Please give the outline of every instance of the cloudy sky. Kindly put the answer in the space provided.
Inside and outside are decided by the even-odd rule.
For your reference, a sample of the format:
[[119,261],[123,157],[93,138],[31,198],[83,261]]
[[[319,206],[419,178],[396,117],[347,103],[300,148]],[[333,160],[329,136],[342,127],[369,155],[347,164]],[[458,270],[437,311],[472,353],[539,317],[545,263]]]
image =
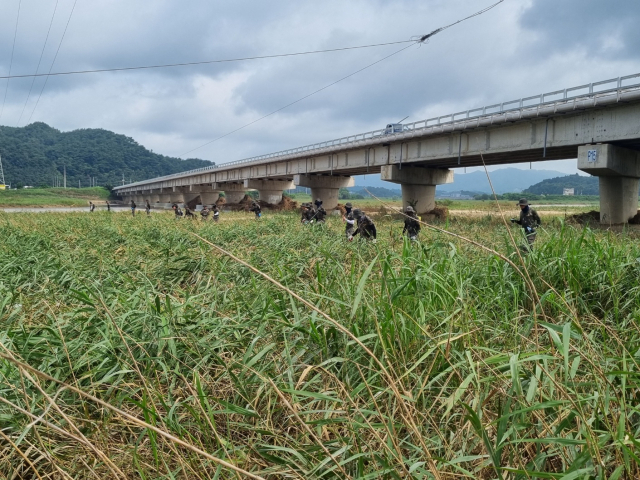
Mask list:
[[[341,52],[165,69],[50,77],[43,91],[43,78],[0,80],[1,124],[18,127],[39,120],[63,131],[81,128],[104,128],[130,136],[157,153],[182,157],[199,157],[220,163],[371,130],[407,116],[413,121],[640,71],[640,0],[506,0],[493,10],[440,33],[422,46],[413,46],[309,98],[202,148],[198,147],[247,124],[405,47],[398,45]],[[215,0],[3,0],[0,4],[0,75],[44,73],[56,72],[248,57],[408,40],[449,24],[491,4],[496,0],[353,0],[349,1]],[[575,160],[534,164],[534,168],[554,169],[575,173]]]

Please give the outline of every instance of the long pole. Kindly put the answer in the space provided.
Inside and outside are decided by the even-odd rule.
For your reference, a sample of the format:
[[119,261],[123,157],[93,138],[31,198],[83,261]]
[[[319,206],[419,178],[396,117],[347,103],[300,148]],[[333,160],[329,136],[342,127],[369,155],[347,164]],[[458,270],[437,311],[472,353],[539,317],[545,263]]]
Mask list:
[[1,156],[0,157],[0,168],[1,184],[4,185],[5,185],[5,180],[2,163]]

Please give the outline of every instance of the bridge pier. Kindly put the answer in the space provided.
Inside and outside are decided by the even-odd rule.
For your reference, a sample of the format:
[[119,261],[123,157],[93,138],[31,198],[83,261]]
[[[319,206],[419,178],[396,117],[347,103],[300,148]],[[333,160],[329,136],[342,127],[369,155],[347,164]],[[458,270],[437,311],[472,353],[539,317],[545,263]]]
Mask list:
[[158,195],[158,203],[165,204],[171,204],[171,196],[167,189],[161,189],[159,194]]
[[448,169],[436,169],[405,166],[401,169],[396,165],[384,165],[381,171],[381,179],[387,181],[401,185],[402,195],[402,207],[403,209],[410,205],[414,206],[416,213],[423,214],[432,211],[435,207],[435,196],[436,186],[440,184],[453,183],[453,171]]
[[339,189],[354,186],[355,182],[353,178],[349,176],[304,175],[294,175],[294,185],[300,187],[306,187],[311,189],[312,200],[319,198],[323,201],[323,206],[327,211],[335,209],[338,204]]
[[219,183],[214,184],[214,188],[222,190],[225,194],[226,203],[233,204],[238,204],[244,198],[246,190],[244,184],[236,183],[229,183],[225,184]]
[[183,196],[183,203],[190,206],[190,208],[195,208],[194,202],[196,205],[197,203],[196,201],[200,195],[198,185],[188,185],[190,186],[174,187],[177,189],[181,189]]
[[220,190],[214,188],[210,185],[204,185],[197,188],[201,201],[202,205],[212,205],[216,203],[219,198]]
[[254,189],[258,191],[260,200],[273,205],[279,204],[282,200],[283,191],[286,190],[295,188],[294,182],[289,180],[272,180],[252,179],[244,180],[244,187],[247,189]]
[[637,214],[639,202],[637,197],[640,184],[640,152],[610,144],[583,145],[578,148],[578,169],[595,176],[599,177],[600,203],[600,224],[621,224],[626,223]]
[[180,205],[185,203],[185,198],[184,193],[181,187],[172,187],[172,191],[169,195],[170,199],[170,203],[174,203]]

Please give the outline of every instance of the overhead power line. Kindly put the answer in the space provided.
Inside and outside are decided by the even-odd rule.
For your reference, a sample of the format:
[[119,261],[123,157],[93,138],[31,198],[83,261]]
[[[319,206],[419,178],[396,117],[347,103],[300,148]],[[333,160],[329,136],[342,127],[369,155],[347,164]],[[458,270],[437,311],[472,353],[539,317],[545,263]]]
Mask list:
[[43,93],[47,84],[51,71],[52,70],[58,55],[72,17],[78,0],[75,0],[70,13],[57,49],[49,70],[49,74],[47,75],[44,83],[35,105],[27,122],[28,123],[30,122],[32,117],[36,110]]
[[59,2],[59,0],[56,0],[53,12],[44,43],[36,70],[36,75],[34,75],[26,100],[19,118],[17,124],[19,126],[20,121],[24,113],[30,97],[35,82],[36,76],[38,73],[41,63],[46,47],[56,13]]
[[473,14],[448,25],[439,28],[425,35],[418,37],[414,37],[414,40],[418,41],[422,43],[426,42],[429,38],[447,29],[465,21],[470,19],[481,15],[492,9],[504,1],[505,0],[500,0],[495,3]]
[[20,0],[18,6],[18,10],[15,27],[13,43],[10,60],[9,71],[9,75],[7,78],[6,86],[2,106],[0,109],[0,119],[2,116],[3,112],[6,101],[8,90],[13,60],[16,41],[19,21],[21,5],[21,0]]
[[411,45],[409,45],[366,66],[319,89],[300,98],[261,117],[238,128],[218,137],[183,154],[186,155],[192,152],[210,144],[258,122],[283,110],[312,96],[363,71],[397,54],[407,49],[416,44],[415,40]]
[[60,76],[125,71],[156,69],[192,66],[222,63],[227,63],[265,59],[325,53],[379,47],[407,43],[415,43],[415,39],[375,44],[309,51],[269,55],[237,58],[178,63],[140,66],[108,68],[49,73],[0,76],[1,79]]
[[473,14],[448,25],[439,28],[425,35],[415,37],[411,40],[411,44],[364,67],[325,86],[267,114],[259,118],[214,139],[186,152],[180,156],[186,155],[239,131],[275,114],[314,95],[323,91],[367,69],[388,59],[393,56],[398,54],[414,45],[423,43],[435,35],[451,27],[467,20],[478,16],[492,9],[505,0],[500,0],[499,1]]

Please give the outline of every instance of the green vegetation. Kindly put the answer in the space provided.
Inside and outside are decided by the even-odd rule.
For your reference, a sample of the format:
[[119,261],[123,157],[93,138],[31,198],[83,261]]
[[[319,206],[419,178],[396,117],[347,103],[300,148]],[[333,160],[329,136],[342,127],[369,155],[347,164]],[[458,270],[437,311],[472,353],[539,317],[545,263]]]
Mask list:
[[[640,314],[640,249],[636,232],[613,233],[572,227],[546,217],[534,252],[521,261],[506,232],[521,233],[493,218],[455,219],[439,226],[496,250],[513,262],[456,237],[424,229],[421,244],[410,244],[400,237],[402,222],[379,216],[379,243],[345,242],[341,220],[332,216],[325,227],[300,226],[297,213],[267,214],[257,223],[250,214],[226,213],[219,224],[173,220],[171,213],[145,216],[101,212],[92,214],[0,215],[3,234],[0,252],[0,472],[8,478],[50,478],[159,478],[218,479],[249,478],[219,463],[219,459],[262,478],[329,479],[473,479],[638,479]],[[272,282],[195,237],[194,233],[224,248],[307,300],[312,308]]]
[[45,207],[53,206],[70,207],[87,206],[89,201],[98,201],[103,202],[110,197],[110,191],[102,187],[93,187],[91,188],[72,189],[54,188],[42,188],[11,190],[0,190],[0,207]]
[[494,202],[496,197],[499,200],[507,200],[512,202],[516,202],[521,198],[525,197],[530,201],[535,201],[539,203],[569,204],[574,203],[598,203],[599,199],[599,195],[580,195],[566,196],[561,194],[557,195],[533,194],[523,192],[521,193],[507,193],[495,196],[493,195],[485,194],[475,195],[473,200],[488,200]]
[[368,186],[364,187],[352,187],[348,189],[352,194],[360,195],[364,198],[368,198],[373,195],[379,198],[397,198],[401,197],[401,193],[400,189],[390,189],[382,187],[375,187]]
[[522,192],[526,194],[551,195],[563,195],[563,188],[574,188],[577,195],[599,196],[599,187],[598,178],[593,176],[583,176],[575,174],[550,179],[546,179],[529,187]]
[[6,181],[12,185],[53,186],[55,176],[61,183],[65,164],[67,177],[67,186],[90,186],[90,178],[95,178],[98,185],[119,185],[123,179],[135,181],[212,165],[212,162],[196,159],[183,160],[154,153],[146,149],[131,138],[101,129],[83,129],[67,132],[62,132],[39,122],[20,128],[1,126],[0,131],[0,148]]
[[351,192],[349,189],[345,188],[340,188],[339,190],[339,194],[338,198],[341,200],[352,200],[363,199],[365,198],[362,194],[354,192]]

